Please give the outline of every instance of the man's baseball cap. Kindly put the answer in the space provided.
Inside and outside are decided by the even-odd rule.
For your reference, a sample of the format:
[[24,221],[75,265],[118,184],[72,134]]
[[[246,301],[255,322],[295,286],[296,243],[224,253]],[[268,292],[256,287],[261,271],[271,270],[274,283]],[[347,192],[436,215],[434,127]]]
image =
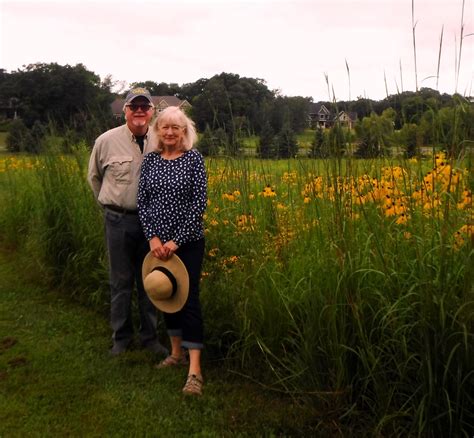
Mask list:
[[125,100],[125,105],[130,104],[135,98],[142,97],[147,99],[152,106],[154,105],[150,93],[147,89],[139,87],[137,88],[131,89],[128,93]]

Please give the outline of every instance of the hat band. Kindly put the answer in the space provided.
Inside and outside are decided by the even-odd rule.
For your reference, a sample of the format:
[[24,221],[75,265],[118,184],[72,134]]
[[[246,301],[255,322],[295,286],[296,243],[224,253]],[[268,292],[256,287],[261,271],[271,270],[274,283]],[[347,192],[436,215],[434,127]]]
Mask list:
[[172,273],[166,268],[162,266],[157,266],[159,267],[155,267],[151,272],[155,271],[159,271],[165,274],[170,281],[172,285],[173,288],[171,296],[173,296],[176,294],[177,288],[177,283],[176,279]]

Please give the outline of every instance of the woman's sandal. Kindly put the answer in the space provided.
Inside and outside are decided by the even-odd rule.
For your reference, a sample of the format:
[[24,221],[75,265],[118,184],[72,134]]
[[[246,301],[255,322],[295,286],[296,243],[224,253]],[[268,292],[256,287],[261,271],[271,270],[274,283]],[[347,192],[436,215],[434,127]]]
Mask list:
[[159,363],[155,366],[155,368],[160,369],[172,367],[176,367],[185,366],[189,364],[187,357],[184,354],[178,358],[174,356],[170,355],[164,359]]
[[188,375],[186,383],[182,390],[184,394],[189,395],[197,395],[202,396],[203,380],[201,375],[189,374],[191,375]]

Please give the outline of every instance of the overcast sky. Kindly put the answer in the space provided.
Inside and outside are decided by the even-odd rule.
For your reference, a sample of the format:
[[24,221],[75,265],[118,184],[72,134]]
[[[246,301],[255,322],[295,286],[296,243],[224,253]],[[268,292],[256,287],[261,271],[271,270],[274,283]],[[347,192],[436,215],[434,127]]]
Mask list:
[[[117,1],[97,0],[67,1],[16,1],[0,0],[0,67],[10,72],[32,63],[83,64],[102,78],[110,74],[114,80],[128,83],[147,80],[183,84],[224,72],[265,80],[269,89],[278,89],[283,95],[312,97],[315,101],[331,99],[333,90],[337,100],[355,99],[360,96],[378,100],[389,94],[416,89],[412,27],[412,0],[179,0]],[[465,0],[463,22],[461,17],[463,0],[414,0],[414,9],[418,88],[425,86],[452,94],[456,91],[465,95],[474,95],[474,34],[473,14],[474,0]],[[438,88],[436,78],[442,29],[443,33]],[[461,62],[457,81],[457,64],[461,39],[462,22],[463,28]]]

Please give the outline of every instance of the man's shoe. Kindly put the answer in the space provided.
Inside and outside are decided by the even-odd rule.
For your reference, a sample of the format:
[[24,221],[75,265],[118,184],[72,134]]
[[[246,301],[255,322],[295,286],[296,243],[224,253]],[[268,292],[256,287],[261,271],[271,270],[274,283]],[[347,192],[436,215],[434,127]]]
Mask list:
[[115,343],[112,347],[109,352],[111,356],[115,357],[120,355],[128,350],[128,344],[123,344]]
[[163,346],[160,342],[156,341],[151,343],[144,345],[144,349],[145,348],[153,353],[165,356],[169,356],[169,352],[167,348]]

